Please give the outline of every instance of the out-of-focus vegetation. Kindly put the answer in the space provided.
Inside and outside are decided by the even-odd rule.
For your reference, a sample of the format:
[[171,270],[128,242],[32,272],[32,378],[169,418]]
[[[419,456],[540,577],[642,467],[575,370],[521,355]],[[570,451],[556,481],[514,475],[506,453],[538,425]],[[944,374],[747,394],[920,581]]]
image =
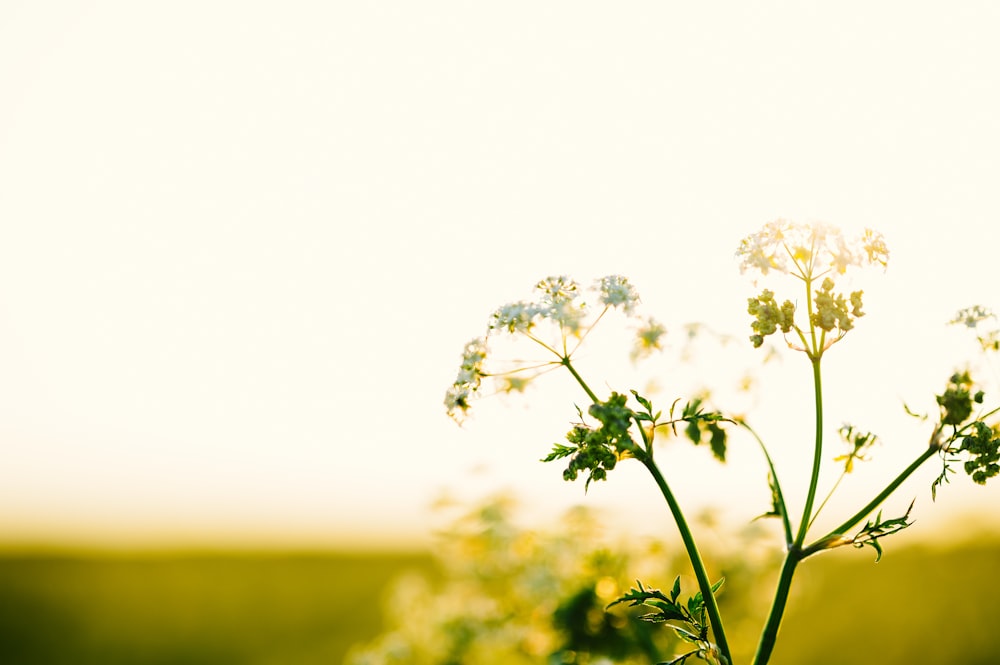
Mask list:
[[[354,649],[346,662],[350,665],[520,665],[556,663],[637,665],[662,662],[681,648],[673,631],[635,618],[638,612],[619,605],[609,608],[639,578],[658,581],[668,592],[679,571],[685,599],[698,591],[684,548],[649,539],[634,543],[609,541],[590,512],[580,507],[569,513],[555,529],[540,533],[518,528],[510,518],[510,504],[502,500],[489,503],[458,520],[437,551],[441,577],[435,583],[412,577],[402,580],[386,600],[386,632],[376,640]],[[738,579],[756,579],[765,562],[772,568],[778,554],[762,548],[762,529],[753,524],[741,537],[739,550],[718,555],[722,575]],[[734,618],[750,616],[753,589],[735,587],[721,599]]]
[[[666,660],[675,644],[667,630],[638,622],[615,607],[605,615],[607,600],[639,575],[666,590],[682,567],[683,553],[677,543],[642,541],[608,547],[597,522],[582,510],[568,517],[557,530],[534,532],[516,527],[500,505],[490,505],[461,520],[431,556],[397,554],[346,555],[333,553],[297,554],[54,555],[0,554],[0,663],[7,665],[85,664],[266,664],[413,663],[654,663],[654,653]],[[898,545],[876,565],[872,553],[843,548],[804,562],[773,660],[777,665],[827,665],[862,662],[979,665],[996,664],[1000,641],[995,625],[1000,612],[1000,540],[986,538],[945,549]],[[734,552],[712,553],[729,579],[720,600],[728,614],[737,658],[747,658],[766,610],[757,601],[775,583],[762,564],[775,555],[750,528]],[[681,582],[694,590],[689,576]]]
[[[676,571],[688,571],[682,579],[686,594],[696,590],[679,542],[607,543],[585,511],[569,517],[559,528],[543,535],[521,530],[512,525],[500,504],[489,504],[458,523],[441,550],[442,576],[435,584],[403,580],[387,598],[386,631],[376,640],[355,648],[345,663],[351,665],[557,664],[655,664],[691,649],[673,637],[669,626],[647,624],[605,606],[632,583],[627,575],[637,575],[669,593]],[[873,552],[849,548],[830,551],[803,563],[800,584],[794,589],[772,662],[778,665],[825,665],[874,662],[882,664],[937,663],[984,665],[998,662],[1000,635],[994,628],[1000,613],[1000,540],[994,535],[937,548],[901,543],[877,563]],[[751,659],[767,609],[762,600],[775,585],[774,563],[782,554],[766,544],[774,540],[753,522],[741,535],[735,550],[710,552],[728,581],[719,601],[729,620],[735,663]]]

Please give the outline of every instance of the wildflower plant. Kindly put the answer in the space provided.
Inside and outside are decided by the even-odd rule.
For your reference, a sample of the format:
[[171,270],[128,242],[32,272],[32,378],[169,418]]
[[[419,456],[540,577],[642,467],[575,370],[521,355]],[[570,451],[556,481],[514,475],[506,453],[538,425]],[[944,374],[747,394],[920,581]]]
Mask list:
[[[883,553],[882,540],[910,526],[913,502],[903,515],[883,518],[880,507],[916,470],[935,457],[943,468],[931,487],[932,497],[959,467],[979,485],[1000,473],[1000,425],[993,421],[1000,408],[984,409],[985,393],[965,369],[954,373],[937,399],[937,414],[910,414],[931,423],[929,441],[912,462],[870,500],[833,529],[817,537],[809,531],[844,477],[869,456],[881,437],[849,424],[839,429],[847,451],[831,460],[842,468],[840,475],[824,498],[817,502],[824,459],[824,425],[822,362],[828,351],[852,332],[864,314],[863,290],[844,290],[845,275],[868,268],[887,268],[889,252],[883,236],[872,229],[852,237],[827,224],[806,224],[777,219],[742,240],[736,253],[742,271],[776,283],[747,300],[752,347],[761,348],[769,336],[779,336],[790,349],[803,354],[811,365],[815,425],[808,487],[799,511],[791,511],[766,443],[743,416],[730,415],[708,407],[700,396],[675,400],[665,411],[635,390],[614,390],[600,397],[574,366],[574,353],[604,316],[615,310],[638,323],[634,359],[660,348],[666,329],[653,319],[639,315],[639,293],[624,276],[604,276],[586,290],[568,276],[549,277],[537,283],[534,300],[513,302],[493,311],[486,333],[467,344],[456,380],[445,395],[447,413],[459,422],[466,418],[486,379],[495,381],[499,390],[510,390],[546,371],[565,368],[590,401],[586,409],[580,408],[564,443],[557,443],[543,461],[562,463],[564,480],[583,479],[587,489],[595,481],[605,481],[619,463],[635,461],[645,467],[662,494],[679,533],[697,583],[697,590],[683,590],[678,577],[668,593],[637,580],[636,586],[609,605],[645,606],[644,620],[666,625],[690,647],[668,662],[679,663],[695,658],[724,665],[734,663],[717,597],[725,580],[711,576],[680,504],[656,460],[656,437],[683,436],[698,444],[707,442],[716,458],[725,462],[730,433],[741,431],[759,446],[766,469],[772,504],[764,516],[780,519],[784,542],[784,556],[770,608],[751,662],[764,665],[771,657],[795,572],[805,559],[838,546],[871,547],[879,560]],[[546,361],[494,368],[490,346],[502,335],[526,339],[542,348]],[[980,306],[961,310],[952,322],[974,328],[983,352],[1000,350],[992,312]]]

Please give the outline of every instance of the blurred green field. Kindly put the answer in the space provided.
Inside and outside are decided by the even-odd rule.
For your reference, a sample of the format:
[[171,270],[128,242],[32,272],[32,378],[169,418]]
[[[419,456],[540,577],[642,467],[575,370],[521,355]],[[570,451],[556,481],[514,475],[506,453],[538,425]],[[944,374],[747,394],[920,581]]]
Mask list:
[[789,664],[831,665],[847,663],[981,665],[995,665],[1000,662],[1000,542],[991,538],[946,549],[913,546],[888,549],[883,559],[876,565],[870,550],[860,552],[846,547],[805,562],[792,594],[789,610],[772,663]]
[[372,637],[379,630],[381,607],[378,601],[391,578],[405,569],[430,567],[429,558],[417,555],[382,554],[217,554],[65,555],[0,554],[0,663],[7,665],[242,664],[339,663],[351,643]]
[[[0,662],[6,665],[87,664],[339,664],[350,644],[371,638],[380,631],[381,599],[391,579],[406,570],[432,571],[431,558],[417,554],[237,554],[41,555],[0,553]],[[967,544],[952,550],[935,550],[915,546],[890,550],[878,565],[869,552],[837,551],[811,559],[797,579],[774,664],[925,663],[984,665],[1000,662],[1000,577],[1000,543],[992,540]]]

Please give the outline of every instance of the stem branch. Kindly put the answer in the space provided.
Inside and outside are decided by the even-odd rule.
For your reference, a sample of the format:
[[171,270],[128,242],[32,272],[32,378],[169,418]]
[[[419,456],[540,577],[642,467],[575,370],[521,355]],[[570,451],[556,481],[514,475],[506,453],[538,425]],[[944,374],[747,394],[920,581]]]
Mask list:
[[803,550],[802,557],[808,556],[821,550],[824,543],[829,542],[831,538],[842,536],[845,532],[858,524],[882,503],[887,498],[914,472],[937,452],[936,448],[929,446],[926,450],[880,492],[877,496],[851,517],[824,537],[811,544]]

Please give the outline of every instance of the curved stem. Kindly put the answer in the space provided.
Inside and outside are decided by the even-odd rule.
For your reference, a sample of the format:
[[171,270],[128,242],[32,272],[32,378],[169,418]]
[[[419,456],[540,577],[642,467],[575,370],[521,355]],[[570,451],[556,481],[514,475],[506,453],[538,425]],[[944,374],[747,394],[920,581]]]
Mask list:
[[692,534],[681,509],[658,467],[650,456],[643,455],[641,460],[653,477],[666,501],[677,526],[695,574],[713,632],[715,641],[727,663],[731,663],[732,659],[725,633],[721,616],[708,574]]
[[759,641],[758,648],[753,661],[754,665],[766,665],[773,650],[791,586],[791,582],[796,567],[802,556],[801,548],[809,525],[816,493],[822,456],[823,417],[820,360],[821,353],[810,356],[813,368],[816,425],[815,434],[814,456],[810,484],[800,525],[795,539],[787,551],[783,566],[770,611]]
[[786,543],[786,547],[790,547],[793,541],[791,525],[788,517],[786,505],[778,478],[772,459],[763,441],[760,437],[745,421],[740,420],[736,422],[752,434],[757,442],[765,457],[774,485],[774,491],[779,504],[778,508],[781,510],[781,517],[785,534]]

